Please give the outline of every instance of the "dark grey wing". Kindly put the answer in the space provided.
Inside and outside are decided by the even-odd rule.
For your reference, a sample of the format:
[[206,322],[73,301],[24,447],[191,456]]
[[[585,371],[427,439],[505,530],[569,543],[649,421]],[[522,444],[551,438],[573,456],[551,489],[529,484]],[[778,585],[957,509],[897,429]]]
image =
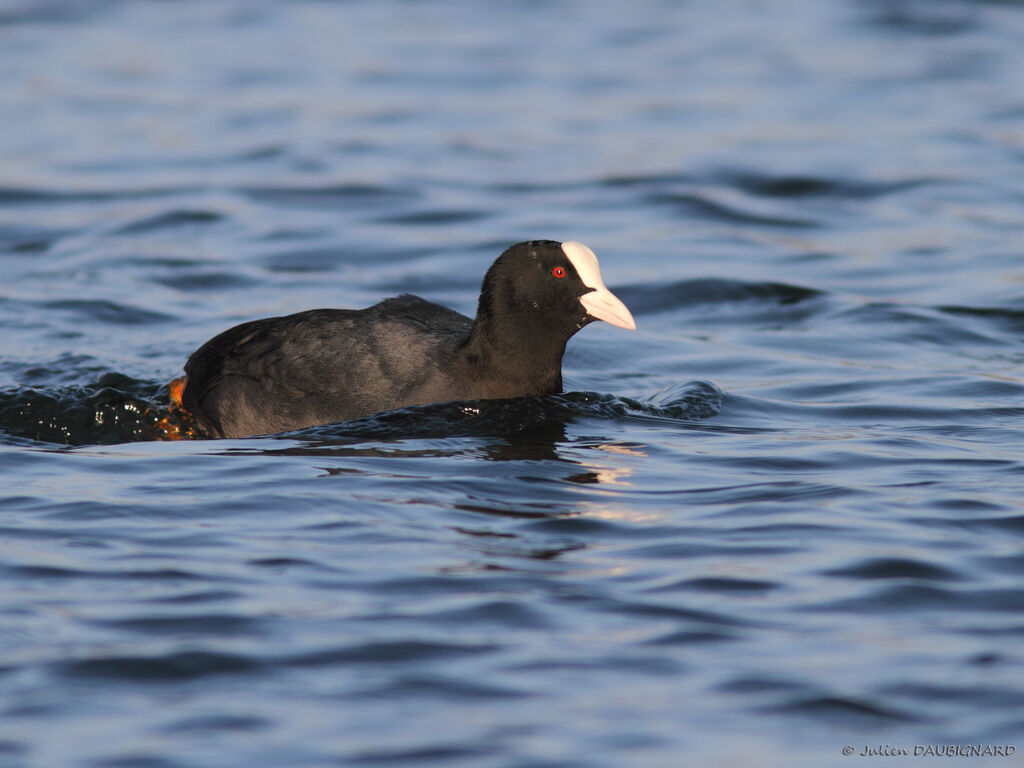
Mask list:
[[[321,310],[294,315],[257,320],[238,325],[212,338],[191,355],[185,365],[187,381],[183,394],[183,406],[195,416],[204,431],[221,437],[275,431],[272,425],[285,423],[295,400],[289,381],[296,372],[300,373],[304,358],[309,356],[310,329],[325,322],[343,335],[351,330],[351,312],[340,310]],[[291,336],[306,340],[306,344],[289,342]],[[265,423],[271,428],[250,430],[258,423]]]
[[242,324],[213,338],[193,354],[185,366],[188,377],[183,403],[212,435],[232,436],[276,432],[358,417],[425,400],[422,387],[440,376],[443,353],[455,348],[468,334],[472,322],[458,313],[414,296],[401,296],[360,311],[322,309]]

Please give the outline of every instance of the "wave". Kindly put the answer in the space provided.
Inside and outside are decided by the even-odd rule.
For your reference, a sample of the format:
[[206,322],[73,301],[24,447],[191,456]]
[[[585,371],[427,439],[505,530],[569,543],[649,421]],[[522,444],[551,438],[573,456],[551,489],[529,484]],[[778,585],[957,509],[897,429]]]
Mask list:
[[[564,440],[564,426],[581,419],[617,420],[623,419],[668,422],[688,422],[707,418],[720,412],[726,395],[707,382],[693,382],[664,390],[645,401],[592,392],[571,392],[557,395],[506,400],[459,401],[407,407],[363,418],[284,434],[315,441],[525,435]],[[118,373],[106,373],[89,385],[40,388],[19,387],[0,393],[0,430],[11,437],[67,445],[106,444],[165,439],[167,426],[185,427],[168,405],[166,385],[138,380]]]
[[8,435],[42,442],[68,445],[107,444],[158,439],[157,423],[169,413],[166,407],[159,406],[157,397],[162,387],[115,373],[106,373],[89,385],[40,388],[20,387],[0,393],[0,429]]

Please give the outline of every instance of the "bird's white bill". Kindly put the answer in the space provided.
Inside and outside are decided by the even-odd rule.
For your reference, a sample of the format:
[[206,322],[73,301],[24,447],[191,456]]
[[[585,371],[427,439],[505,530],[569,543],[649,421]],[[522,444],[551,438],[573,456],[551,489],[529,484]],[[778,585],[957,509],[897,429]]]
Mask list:
[[637,326],[628,308],[606,288],[601,276],[597,258],[590,248],[580,242],[570,241],[562,244],[562,249],[584,284],[595,290],[582,296],[580,301],[590,316],[616,326],[632,330]]
[[615,326],[632,330],[636,329],[636,324],[628,308],[604,286],[580,297],[580,301],[590,316],[609,323]]

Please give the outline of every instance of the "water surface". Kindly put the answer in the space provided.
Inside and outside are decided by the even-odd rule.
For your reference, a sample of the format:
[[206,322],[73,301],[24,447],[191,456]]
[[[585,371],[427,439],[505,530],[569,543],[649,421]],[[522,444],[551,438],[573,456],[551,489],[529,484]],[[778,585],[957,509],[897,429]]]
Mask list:
[[[0,766],[174,767],[371,765],[504,766],[852,765],[865,748],[1024,744],[1024,259],[1024,9],[1019,2],[745,2],[725,13],[717,2],[555,3],[500,8],[460,2],[116,2],[88,5],[54,1],[0,3],[0,455]],[[634,311],[636,333],[593,324],[569,343],[565,395],[516,402],[436,404],[290,434],[240,440],[160,442],[150,439],[170,381],[196,346],[236,322],[320,306],[359,307],[407,290],[472,315],[483,271],[508,244],[529,238],[581,239],[599,254],[606,282]],[[1019,764],[1019,756],[962,759],[977,765]]]

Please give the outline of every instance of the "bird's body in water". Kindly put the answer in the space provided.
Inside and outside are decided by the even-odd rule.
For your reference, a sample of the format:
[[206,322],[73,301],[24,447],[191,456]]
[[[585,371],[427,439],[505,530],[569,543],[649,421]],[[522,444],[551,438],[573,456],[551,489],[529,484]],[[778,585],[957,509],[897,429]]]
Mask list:
[[533,241],[512,246],[497,259],[484,278],[475,320],[411,294],[388,299],[364,310],[320,309],[244,323],[219,334],[198,349],[185,364],[186,376],[171,383],[171,399],[192,418],[201,436],[234,437],[287,431],[365,416],[410,405],[456,400],[510,398],[550,394],[562,391],[561,362],[567,340],[587,323],[600,319],[625,328],[636,328],[629,310],[603,285],[596,257],[585,245],[571,242]]

